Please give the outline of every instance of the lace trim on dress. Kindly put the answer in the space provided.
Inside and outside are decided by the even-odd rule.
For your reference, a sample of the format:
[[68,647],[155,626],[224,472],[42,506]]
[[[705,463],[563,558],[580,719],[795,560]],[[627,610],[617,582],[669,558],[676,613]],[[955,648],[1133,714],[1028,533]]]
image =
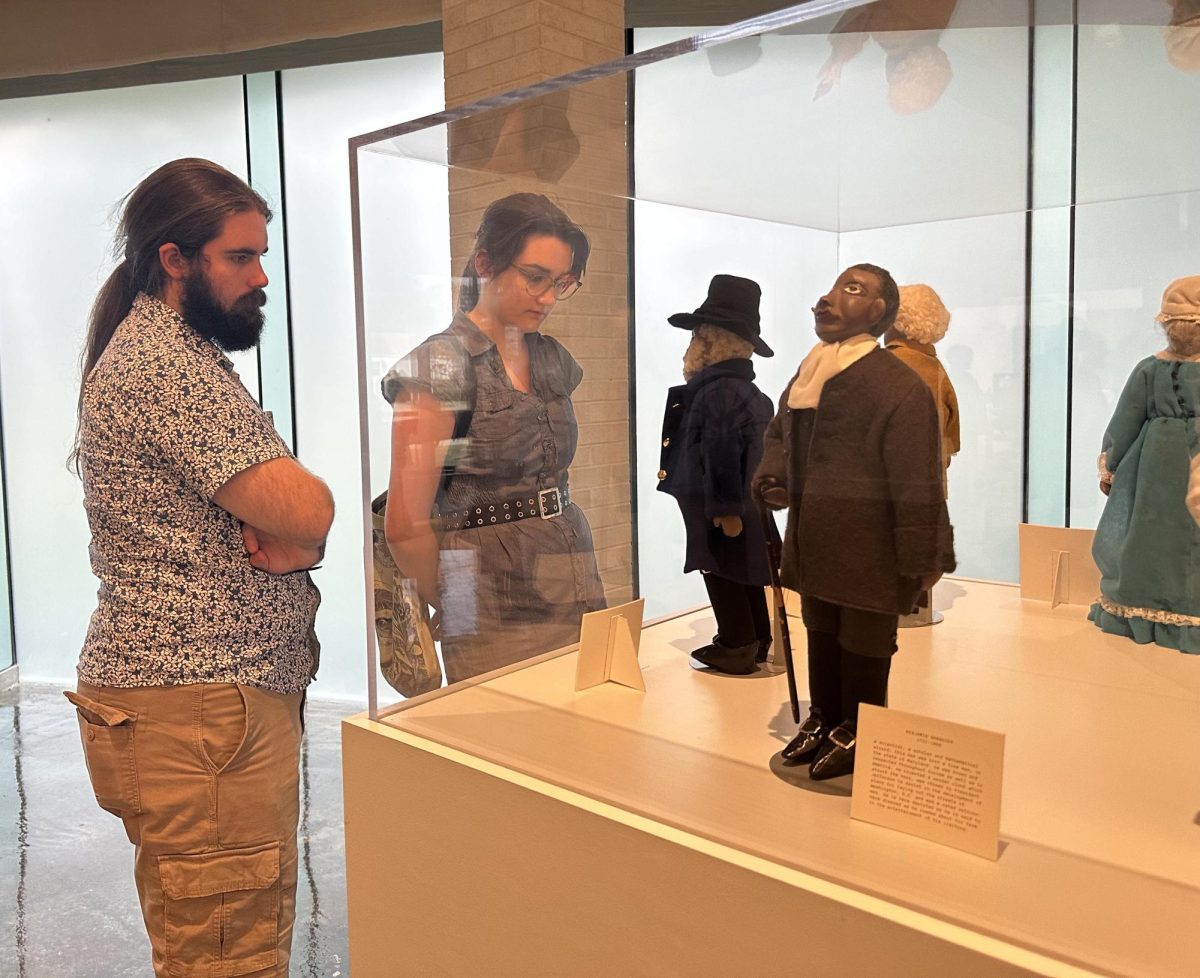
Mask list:
[[1111,601],[1103,596],[1099,596],[1098,603],[1101,608],[1112,615],[1127,618],[1140,618],[1154,623],[1179,626],[1191,626],[1200,627],[1200,616],[1189,615],[1157,609],[1140,608],[1121,605]]

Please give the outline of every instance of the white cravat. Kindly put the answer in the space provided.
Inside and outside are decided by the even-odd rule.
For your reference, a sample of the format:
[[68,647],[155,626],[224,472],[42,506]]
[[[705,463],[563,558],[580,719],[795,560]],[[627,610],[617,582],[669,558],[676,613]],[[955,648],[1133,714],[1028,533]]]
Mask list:
[[860,334],[838,343],[818,343],[802,361],[796,378],[790,388],[787,401],[788,407],[793,409],[814,408],[818,403],[824,384],[831,378],[878,347],[877,338],[869,334]]

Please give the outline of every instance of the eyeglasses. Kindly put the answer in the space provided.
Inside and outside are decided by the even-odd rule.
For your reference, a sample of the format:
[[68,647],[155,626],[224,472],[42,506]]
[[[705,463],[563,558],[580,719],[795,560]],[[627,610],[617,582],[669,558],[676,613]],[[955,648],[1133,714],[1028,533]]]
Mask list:
[[555,279],[543,272],[518,265],[513,266],[524,278],[528,294],[533,297],[539,297],[545,294],[548,290],[552,289],[556,300],[565,300],[574,295],[582,287],[582,282],[572,275],[567,275]]

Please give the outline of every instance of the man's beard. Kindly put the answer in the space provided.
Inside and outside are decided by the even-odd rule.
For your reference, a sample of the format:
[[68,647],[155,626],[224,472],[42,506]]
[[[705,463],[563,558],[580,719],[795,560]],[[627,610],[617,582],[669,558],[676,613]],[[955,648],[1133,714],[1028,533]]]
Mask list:
[[186,279],[182,305],[183,319],[197,332],[229,353],[248,350],[257,345],[265,322],[262,308],[266,301],[266,293],[261,289],[256,289],[238,299],[228,310],[222,308],[202,270],[196,269]]

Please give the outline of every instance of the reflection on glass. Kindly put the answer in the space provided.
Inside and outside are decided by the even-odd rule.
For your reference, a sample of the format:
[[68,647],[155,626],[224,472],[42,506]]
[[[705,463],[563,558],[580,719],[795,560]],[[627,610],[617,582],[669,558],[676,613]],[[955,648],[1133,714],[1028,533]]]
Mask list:
[[1200,0],[1168,0],[1172,8],[1172,14],[1169,24],[1163,31],[1163,38],[1170,64],[1182,72],[1200,72]]
[[839,84],[844,65],[855,58],[872,39],[886,54],[885,71],[888,105],[896,114],[907,115],[928,109],[938,101],[951,81],[952,73],[949,57],[939,45],[942,30],[947,28],[958,0],[882,0],[877,3],[844,13],[829,35],[830,55],[820,70],[814,100],[825,96]]
[[558,181],[580,156],[580,142],[567,113],[571,91],[563,90],[524,102],[503,111],[487,112],[451,128],[451,154],[457,166],[515,176],[529,177],[552,183]]
[[584,277],[591,247],[586,233],[544,195],[519,192],[492,202],[484,213],[462,277],[456,312],[449,327],[424,341],[400,360],[383,379],[384,396],[393,404],[391,468],[385,518],[386,537],[400,572],[415,581],[419,594],[433,609],[448,681],[461,680],[577,641],[581,614],[606,606],[588,520],[570,497],[568,474],[578,443],[578,427],[571,399],[584,374],[578,362],[559,341],[541,330],[559,300],[573,294]]

